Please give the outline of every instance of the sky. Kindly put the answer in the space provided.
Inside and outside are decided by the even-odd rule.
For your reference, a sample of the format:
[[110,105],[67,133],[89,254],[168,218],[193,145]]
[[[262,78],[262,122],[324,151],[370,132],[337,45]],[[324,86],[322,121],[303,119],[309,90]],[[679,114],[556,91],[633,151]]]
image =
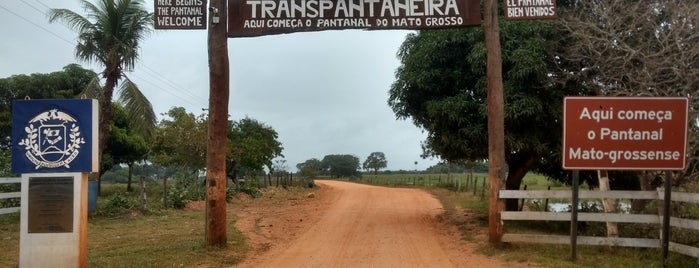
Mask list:
[[[398,120],[387,103],[389,89],[395,78],[394,74],[400,63],[395,54],[410,31],[396,30],[374,31],[342,30],[277,35],[249,38],[228,38],[230,76],[230,97],[228,110],[232,120],[248,117],[259,121],[277,130],[288,170],[296,172],[296,165],[312,158],[322,159],[327,154],[349,154],[358,157],[361,165],[371,152],[384,152],[388,163],[386,170],[423,170],[439,162],[439,159],[422,159],[420,143],[428,135],[409,120]],[[139,63],[126,75],[136,83],[151,102],[156,113],[164,113],[173,107],[182,107],[196,115],[203,114],[208,107],[209,77],[206,30],[156,30],[141,43]],[[48,8],[66,8],[83,14],[78,0],[13,0],[0,3],[0,79],[18,74],[47,73],[58,71],[67,64],[76,63],[100,73],[102,66],[78,61],[74,56],[77,33],[59,22],[49,23],[46,15]],[[153,0],[146,0],[146,7],[152,12]]]

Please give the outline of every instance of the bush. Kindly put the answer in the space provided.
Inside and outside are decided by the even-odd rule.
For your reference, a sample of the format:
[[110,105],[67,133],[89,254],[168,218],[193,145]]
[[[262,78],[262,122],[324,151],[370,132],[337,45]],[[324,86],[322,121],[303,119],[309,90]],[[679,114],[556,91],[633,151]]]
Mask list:
[[262,196],[262,194],[259,190],[260,186],[259,183],[253,182],[245,182],[240,184],[240,186],[239,191],[247,194],[254,198],[257,198]]
[[[19,183],[11,183],[9,184],[0,184],[0,193],[19,192],[21,191],[21,184]],[[6,199],[0,199],[0,208],[19,207],[20,205],[20,198],[10,198]]]
[[132,209],[136,206],[136,201],[122,194],[117,192],[108,197],[104,203],[102,209],[98,210],[103,214],[108,215],[116,215]]
[[170,189],[167,194],[167,201],[169,207],[179,209],[184,208],[190,199],[190,194],[185,188],[178,184]]
[[226,201],[230,201],[234,195],[240,192],[245,193],[254,198],[262,197],[262,194],[259,189],[265,187],[263,183],[256,180],[249,180],[247,181],[236,184],[232,184],[227,187],[226,192]]

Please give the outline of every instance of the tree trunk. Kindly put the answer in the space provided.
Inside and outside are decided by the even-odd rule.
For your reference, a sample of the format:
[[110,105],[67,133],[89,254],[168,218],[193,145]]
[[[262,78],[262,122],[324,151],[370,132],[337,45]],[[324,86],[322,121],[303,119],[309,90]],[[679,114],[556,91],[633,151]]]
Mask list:
[[[526,155],[521,156],[517,155],[511,155],[509,163],[509,171],[506,182],[506,190],[519,190],[523,178],[532,168],[538,161],[539,157],[537,154],[529,154],[521,153]],[[507,199],[505,202],[505,211],[517,211],[519,208],[517,199]]]
[[132,177],[133,167],[134,163],[130,162],[129,164],[128,162],[128,177],[127,188],[127,192],[131,192],[132,190],[131,183],[132,185]]
[[164,177],[163,180],[163,207],[166,208],[168,207],[167,196],[167,177]]
[[[646,171],[644,172],[639,172],[639,185],[641,191],[647,191],[651,190],[652,174]],[[631,213],[638,214],[642,213],[646,206],[650,201],[645,199],[633,199],[631,205]]]
[[148,209],[147,208],[146,185],[145,176],[140,176],[140,198],[141,210],[143,213],[147,212]]
[[[600,191],[611,191],[610,186],[608,172],[605,170],[598,170],[598,178]],[[604,213],[616,213],[617,199],[612,199],[606,198],[601,200],[604,208]],[[618,237],[618,224],[615,222],[606,222],[607,232],[607,237]]]
[[205,224],[206,228],[205,237],[208,245],[225,247],[227,243],[226,203],[226,160],[228,117],[229,89],[229,64],[227,40],[227,0],[210,0],[211,10],[217,10],[210,17],[210,21],[215,17],[220,18],[218,23],[209,23],[208,38],[208,53],[210,73],[209,116],[207,152],[207,183],[206,216]]
[[[113,114],[112,99],[114,89],[117,85],[120,74],[120,68],[112,66],[106,66],[104,73],[106,78],[106,82],[103,90],[101,99],[99,100],[100,110],[99,118],[98,135],[99,140],[98,156],[100,163],[107,147],[111,125],[111,119]],[[100,164],[100,169],[97,175],[98,186],[97,191],[98,197],[101,193],[101,178],[106,170],[102,170],[102,165]]]

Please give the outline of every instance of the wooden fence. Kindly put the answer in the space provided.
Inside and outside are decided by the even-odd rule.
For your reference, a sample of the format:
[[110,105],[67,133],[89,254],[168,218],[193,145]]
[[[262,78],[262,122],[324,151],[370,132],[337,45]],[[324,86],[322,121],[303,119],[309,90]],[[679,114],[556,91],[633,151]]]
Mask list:
[[394,175],[380,175],[376,176],[372,175],[364,175],[360,181],[374,185],[379,185],[395,187],[398,186],[424,186],[429,187],[436,186],[447,187],[459,192],[471,192],[475,195],[480,195],[481,198],[484,198],[488,187],[486,176],[458,175],[455,174],[451,176],[439,174],[435,175],[435,174],[398,174]]
[[[640,223],[655,224],[659,226],[657,233],[661,233],[662,215],[608,213],[587,213],[579,212],[577,221],[599,222]],[[577,243],[583,245],[597,245],[650,248],[661,248],[661,239],[636,238],[577,236]],[[604,198],[619,199],[639,199],[663,201],[664,197],[664,190],[660,189],[656,191],[580,191],[579,199],[600,199]],[[571,221],[571,212],[512,211],[502,211],[500,219],[512,221],[518,220],[537,221]],[[500,198],[509,199],[570,199],[572,195],[571,191],[534,191],[500,190]],[[571,240],[568,235],[552,235],[504,233],[502,242],[517,242],[563,244],[570,244]],[[671,217],[670,226],[684,229],[699,230],[699,220]],[[699,248],[681,244],[670,241],[669,250],[686,255],[699,258]],[[699,204],[699,193],[672,192],[671,202],[682,202]],[[672,239],[672,235],[668,236]]]
[[[0,200],[5,199],[16,198],[20,198],[21,196],[21,192],[8,192],[4,193],[0,193]],[[6,184],[21,183],[21,178],[12,178],[0,177],[0,184]],[[4,214],[8,214],[18,212],[20,211],[20,207],[11,207],[7,208],[0,208],[0,215]]]

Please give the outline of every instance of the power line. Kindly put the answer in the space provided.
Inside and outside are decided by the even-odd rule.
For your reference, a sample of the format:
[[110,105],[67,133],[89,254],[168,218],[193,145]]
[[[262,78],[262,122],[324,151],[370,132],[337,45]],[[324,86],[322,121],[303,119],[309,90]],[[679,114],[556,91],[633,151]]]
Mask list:
[[[205,98],[203,99],[199,96],[189,92],[179,85],[166,78],[161,74],[141,62],[141,64],[144,68],[146,75],[162,82],[170,87],[170,89],[162,88],[161,84],[155,83],[147,79],[141,77],[141,81],[145,81],[146,83],[150,84],[156,88],[160,89],[175,97],[180,99],[190,104],[202,106],[208,106],[208,102]],[[75,41],[71,41],[42,26],[0,4],[0,8],[1,8],[25,21],[58,38],[73,46],[75,45]],[[38,8],[32,4],[24,0],[19,0],[26,5],[47,17],[47,13]],[[44,3],[38,0],[34,0],[39,4],[47,9],[52,9]],[[62,22],[61,25],[73,32],[77,33],[73,28],[69,27]],[[183,93],[191,98],[180,96]],[[131,76],[138,77],[138,75],[131,74]]]
[[74,46],[74,42],[66,39],[65,38],[42,26],[34,22],[19,14],[18,14],[11,10],[0,4],[0,8],[1,8],[12,14],[25,21],[37,27],[54,36]]

